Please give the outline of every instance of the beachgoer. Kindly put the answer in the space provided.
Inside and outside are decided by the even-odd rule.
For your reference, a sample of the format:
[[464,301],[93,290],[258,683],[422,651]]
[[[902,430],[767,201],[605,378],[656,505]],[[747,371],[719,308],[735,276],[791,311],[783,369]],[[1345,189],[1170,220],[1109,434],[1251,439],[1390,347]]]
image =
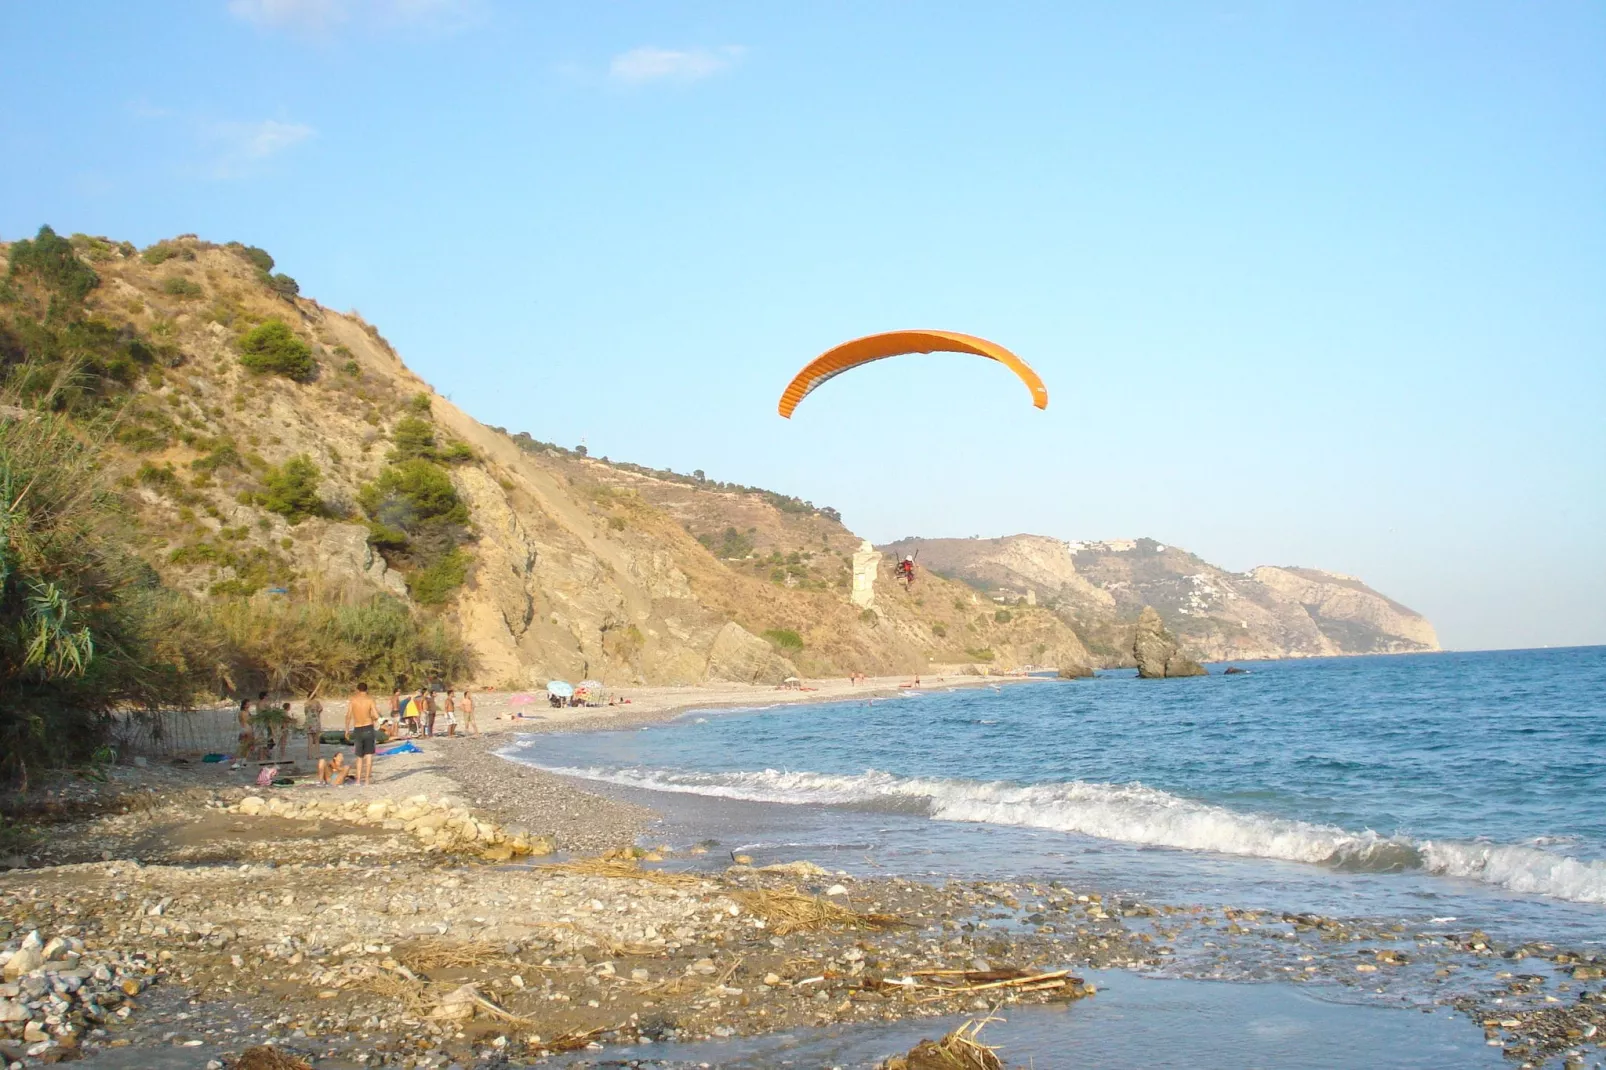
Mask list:
[[371,784],[372,764],[376,746],[376,736],[377,708],[368,693],[366,683],[359,683],[355,694],[349,699],[345,722],[345,731],[354,743],[358,786]]
[[320,758],[318,764],[318,779],[320,783],[332,786],[340,786],[348,780],[356,778],[357,774],[353,769],[346,765],[344,751],[337,751],[333,757],[328,759]]
[[246,698],[241,700],[238,715],[238,727],[237,748],[231,769],[241,769],[249,756],[254,743],[254,735],[251,722],[251,700]]
[[304,729],[307,739],[309,760],[318,759],[321,753],[321,740],[323,705],[314,693],[304,705],[303,712]]
[[402,722],[403,706],[400,691],[399,681],[393,688],[388,700],[390,719],[399,726]]
[[415,699],[415,704],[423,709],[424,729],[424,735],[434,737],[437,709],[432,695],[426,688],[420,688]]
[[465,687],[461,700],[460,711],[465,735],[471,734],[475,735],[479,734],[475,717],[475,702],[470,689]]
[[444,705],[444,711],[448,737],[455,737],[458,724],[454,690],[449,689],[445,692]]
[[282,707],[282,721],[278,727],[277,754],[279,762],[284,762],[293,723],[291,702],[285,701]]

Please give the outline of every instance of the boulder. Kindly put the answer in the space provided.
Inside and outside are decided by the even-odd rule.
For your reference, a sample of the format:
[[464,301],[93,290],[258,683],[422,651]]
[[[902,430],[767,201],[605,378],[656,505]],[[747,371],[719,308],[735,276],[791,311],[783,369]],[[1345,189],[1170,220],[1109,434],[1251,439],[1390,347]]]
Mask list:
[[368,542],[368,531],[363,525],[335,523],[328,526],[317,546],[317,555],[321,576],[324,580],[350,583],[363,581],[403,598],[408,597],[405,579],[401,574],[391,570]]
[[749,632],[733,621],[729,621],[719,630],[709,651],[706,674],[708,679],[747,683],[779,683],[787,677],[797,675],[796,667],[788,660],[777,655],[769,643]]
[[239,802],[239,812],[248,815],[257,815],[263,812],[267,807],[267,800],[257,796],[248,796]]
[[1198,663],[1181,655],[1175,638],[1165,629],[1157,611],[1153,607],[1145,606],[1139,617],[1133,643],[1133,653],[1138,669],[1138,677],[1148,679],[1207,675],[1206,670]]
[[1093,669],[1087,666],[1075,664],[1060,667],[1057,674],[1059,679],[1077,679],[1092,678],[1095,674]]

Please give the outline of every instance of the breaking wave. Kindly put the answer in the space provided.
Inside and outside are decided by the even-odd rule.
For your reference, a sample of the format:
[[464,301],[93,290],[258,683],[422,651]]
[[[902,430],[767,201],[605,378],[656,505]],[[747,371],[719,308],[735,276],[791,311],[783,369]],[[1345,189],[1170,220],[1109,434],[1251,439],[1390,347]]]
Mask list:
[[546,767],[553,772],[638,788],[753,801],[841,806],[924,815],[939,820],[1028,827],[1076,833],[1128,843],[1331,866],[1345,871],[1378,873],[1416,871],[1481,882],[1510,890],[1586,903],[1606,903],[1606,860],[1580,860],[1534,846],[1416,839],[1242,812],[1173,795],[1141,784],[1117,785],[1079,781],[1034,785],[950,779],[901,777],[875,771],[852,775],[781,771],[706,773],[667,770]]

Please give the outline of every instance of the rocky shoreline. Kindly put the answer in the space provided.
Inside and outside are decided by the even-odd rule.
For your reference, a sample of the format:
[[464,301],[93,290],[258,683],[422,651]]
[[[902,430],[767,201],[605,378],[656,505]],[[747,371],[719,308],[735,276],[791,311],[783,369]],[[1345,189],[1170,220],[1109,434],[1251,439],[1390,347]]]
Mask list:
[[640,847],[652,813],[589,792],[576,782],[495,758],[507,736],[429,741],[421,754],[383,758],[368,789],[244,786],[213,766],[119,767],[103,787],[71,781],[27,867],[0,874],[0,1057],[25,1067],[132,1048],[173,1067],[224,1065],[264,1042],[316,1066],[464,1067],[521,1064],[567,1050],[602,1049],[643,1067],[671,1055],[664,1042],[756,1034],[834,1024],[987,1013],[1005,1004],[1076,1000],[1094,994],[1078,971],[1117,967],[1173,976],[1336,985],[1385,997],[1408,983],[1465,1012],[1520,1066],[1557,1059],[1570,1070],[1599,1063],[1606,1036],[1605,956],[1544,945],[1504,946],[1480,933],[1417,931],[1361,921],[1133,901],[1094,888],[1028,880],[927,882],[829,872],[803,859],[758,869],[692,843]]

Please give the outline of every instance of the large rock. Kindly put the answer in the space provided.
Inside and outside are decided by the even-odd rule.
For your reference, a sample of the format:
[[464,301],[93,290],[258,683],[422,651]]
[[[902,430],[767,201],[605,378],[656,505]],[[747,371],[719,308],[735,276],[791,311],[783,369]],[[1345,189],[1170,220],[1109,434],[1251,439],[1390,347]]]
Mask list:
[[1207,675],[1206,670],[1197,662],[1187,658],[1180,653],[1176,640],[1165,628],[1157,611],[1152,606],[1145,606],[1139,617],[1133,643],[1133,652],[1140,678],[1163,678]]
[[789,676],[797,675],[795,666],[788,660],[777,655],[768,643],[731,621],[726,623],[718,632],[709,651],[707,673],[707,678],[744,683],[779,683]]
[[317,558],[323,579],[349,583],[365,581],[400,597],[406,597],[407,591],[404,576],[390,569],[369,543],[367,529],[360,524],[330,524],[317,544]]

